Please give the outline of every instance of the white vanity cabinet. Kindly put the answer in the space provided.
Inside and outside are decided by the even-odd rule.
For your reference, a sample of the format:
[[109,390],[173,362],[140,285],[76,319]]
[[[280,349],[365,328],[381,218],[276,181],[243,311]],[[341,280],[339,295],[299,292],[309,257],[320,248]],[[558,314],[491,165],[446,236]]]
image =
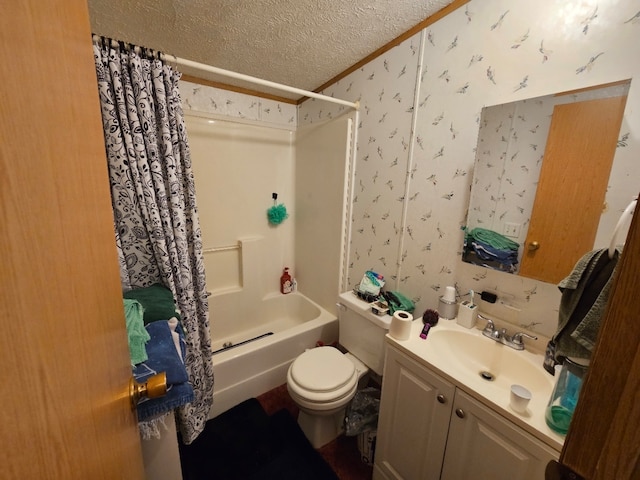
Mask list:
[[543,480],[545,468],[549,461],[558,459],[559,453],[540,441],[511,422],[491,410],[461,390],[457,388],[449,428],[447,446],[440,480],[481,479],[504,480]]
[[455,386],[395,349],[387,346],[376,445],[373,479],[439,479],[440,475],[455,392]]
[[373,479],[436,480],[469,480],[473,479],[510,480],[542,480],[547,462],[560,456],[558,452],[504,418],[427,368],[391,346],[387,346]]

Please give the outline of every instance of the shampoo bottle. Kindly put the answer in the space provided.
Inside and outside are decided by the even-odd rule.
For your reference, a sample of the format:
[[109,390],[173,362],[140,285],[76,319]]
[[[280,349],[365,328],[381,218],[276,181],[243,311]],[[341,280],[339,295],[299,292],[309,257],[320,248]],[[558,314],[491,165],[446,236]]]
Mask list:
[[287,294],[293,292],[293,287],[292,278],[289,272],[289,268],[285,267],[282,275],[280,279],[280,283],[281,285],[280,289],[282,294]]

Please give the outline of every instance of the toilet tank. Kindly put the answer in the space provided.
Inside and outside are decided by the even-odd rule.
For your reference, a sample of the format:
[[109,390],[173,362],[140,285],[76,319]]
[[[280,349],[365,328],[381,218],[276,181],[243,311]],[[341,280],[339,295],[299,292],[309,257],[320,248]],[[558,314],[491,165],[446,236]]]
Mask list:
[[371,311],[370,304],[358,298],[353,292],[349,291],[338,295],[339,342],[342,346],[376,373],[382,376],[385,357],[385,336],[389,329],[392,317],[388,315],[378,316]]

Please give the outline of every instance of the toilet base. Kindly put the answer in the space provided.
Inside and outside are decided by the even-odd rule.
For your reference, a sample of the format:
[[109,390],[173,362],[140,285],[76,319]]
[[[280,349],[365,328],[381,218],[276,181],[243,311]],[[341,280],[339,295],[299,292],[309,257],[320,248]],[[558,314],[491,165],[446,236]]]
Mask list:
[[325,445],[335,439],[344,432],[344,424],[345,408],[341,408],[338,412],[328,415],[309,414],[300,409],[298,416],[298,423],[301,429],[313,447],[317,449]]

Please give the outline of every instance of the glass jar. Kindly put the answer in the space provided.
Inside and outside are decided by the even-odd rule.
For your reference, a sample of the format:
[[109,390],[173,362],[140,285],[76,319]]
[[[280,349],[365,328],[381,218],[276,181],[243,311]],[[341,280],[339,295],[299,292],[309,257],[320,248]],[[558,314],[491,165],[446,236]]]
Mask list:
[[563,435],[567,433],[578,400],[581,387],[588,368],[588,361],[565,358],[564,362],[560,365],[556,365],[555,369],[557,380],[547,406],[545,413],[545,419],[548,426],[556,432]]

